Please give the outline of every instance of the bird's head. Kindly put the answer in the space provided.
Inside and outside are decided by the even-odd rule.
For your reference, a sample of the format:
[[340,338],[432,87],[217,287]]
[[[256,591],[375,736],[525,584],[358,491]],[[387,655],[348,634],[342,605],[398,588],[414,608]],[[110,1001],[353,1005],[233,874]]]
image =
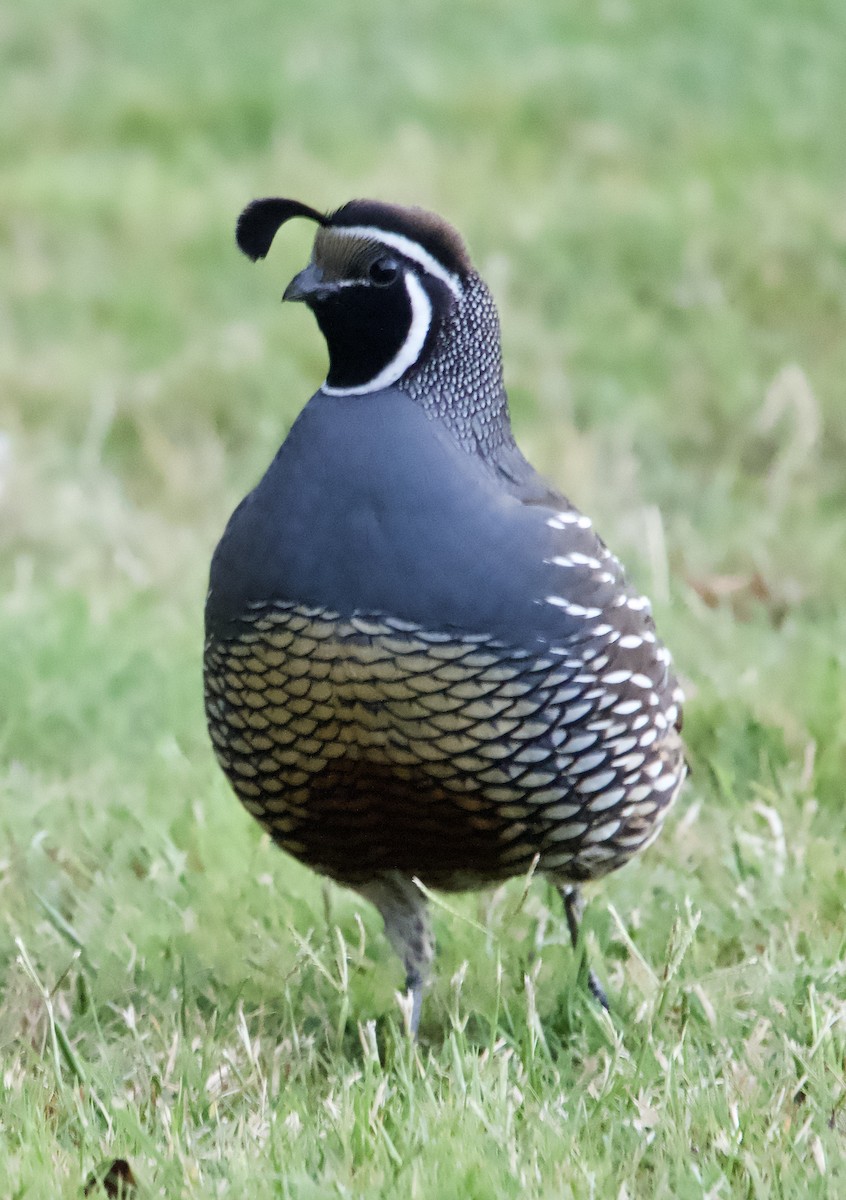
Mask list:
[[[318,225],[310,263],[288,284],[283,299],[305,302],[313,312],[329,348],[329,372],[323,389],[331,394],[364,394],[394,385],[416,371],[436,353],[440,333],[459,324],[467,298],[472,294],[477,309],[481,288],[493,313],[495,346],[488,346],[499,363],[498,329],[492,303],[471,262],[462,238],[449,224],[436,215],[417,208],[406,208],[369,200],[353,200],[327,216],[293,199],[269,198],[253,201],[240,215],[236,235],[239,248],[253,260],[266,257],[278,228],[292,217],[305,217]],[[441,344],[448,345],[455,339],[440,337]]]

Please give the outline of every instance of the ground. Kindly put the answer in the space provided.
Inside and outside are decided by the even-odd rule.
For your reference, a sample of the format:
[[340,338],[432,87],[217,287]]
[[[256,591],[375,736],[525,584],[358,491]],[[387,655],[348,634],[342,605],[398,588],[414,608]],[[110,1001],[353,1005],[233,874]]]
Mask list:
[[[33,1],[2,14],[0,397],[0,732],[0,1195],[78,1198],[92,1170],[126,1158],[142,1196],[580,1198],[825,1197],[846,1189],[846,805],[846,588],[843,381],[846,376],[845,6],[838,0],[648,0],[305,3],[96,0]],[[307,312],[277,304],[284,285],[305,260],[312,230],[291,225],[259,268],[236,253],[233,222],[244,202],[270,192],[331,208],[358,194],[433,207],[461,228],[500,305],[515,426],[528,455],[588,513],[646,591],[686,684],[691,783],[655,848],[590,894],[587,947],[613,1003],[607,1018],[585,996],[554,893],[537,881],[437,903],[438,962],[417,1048],[406,1043],[395,993],[402,977],[372,910],[277,853],[230,794],[207,745],[200,696],[201,618],[209,554],[231,508],[257,477],[326,368],[322,341]]]

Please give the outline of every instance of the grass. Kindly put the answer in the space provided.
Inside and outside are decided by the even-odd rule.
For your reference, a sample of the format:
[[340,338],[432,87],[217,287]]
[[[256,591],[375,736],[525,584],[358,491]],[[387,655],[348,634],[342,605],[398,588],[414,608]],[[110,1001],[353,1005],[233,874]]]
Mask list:
[[[846,1173],[846,808],[846,734],[843,378],[846,374],[845,85],[840,61],[846,11],[836,0],[699,0],[440,4],[161,3],[32,0],[2,14],[0,397],[0,698],[0,1195],[78,1197],[94,1168],[125,1157],[144,1196],[577,1198],[820,1197],[842,1193]],[[587,917],[590,952],[613,997],[610,1021],[586,1001],[553,895],[539,882],[456,899],[435,914],[440,954],[418,1049],[406,1044],[394,991],[401,979],[374,913],[276,853],[230,795],[207,746],[200,700],[201,613],[210,551],[232,506],[256,478],[324,370],[322,343],[306,312],[279,310],[278,294],[308,253],[309,229],[291,227],[259,270],[236,255],[232,221],[247,199],[278,191],[326,208],[365,193],[435,207],[462,228],[499,301],[516,428],[531,457],[589,512],[656,602],[661,628],[688,683],[687,735],[694,778],[659,844],[596,892]]]

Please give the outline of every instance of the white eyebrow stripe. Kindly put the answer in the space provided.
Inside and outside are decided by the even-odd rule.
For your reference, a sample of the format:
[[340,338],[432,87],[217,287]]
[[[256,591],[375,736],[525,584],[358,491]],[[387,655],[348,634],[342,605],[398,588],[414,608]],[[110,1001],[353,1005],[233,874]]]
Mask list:
[[341,235],[377,241],[396,250],[405,257],[415,262],[444,283],[457,298],[461,296],[462,290],[458,277],[450,272],[431,254],[410,238],[403,235],[383,230],[376,226],[340,226],[330,225],[331,232]]
[[324,382],[321,391],[330,396],[364,395],[390,386],[399,380],[406,370],[417,361],[427,338],[432,318],[432,306],[426,291],[409,268],[404,273],[404,281],[411,305],[412,319],[406,339],[393,359],[371,380],[364,384],[345,388],[331,386]]

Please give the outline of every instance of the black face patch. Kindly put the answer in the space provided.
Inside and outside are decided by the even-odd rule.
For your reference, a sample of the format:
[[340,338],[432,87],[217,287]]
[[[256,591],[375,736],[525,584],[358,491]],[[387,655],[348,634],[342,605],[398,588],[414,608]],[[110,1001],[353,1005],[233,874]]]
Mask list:
[[340,288],[321,299],[315,297],[309,302],[328,346],[330,362],[327,384],[334,388],[352,388],[366,385],[378,376],[398,354],[407,338],[412,320],[412,308],[402,273],[391,284],[383,286],[363,282]]

